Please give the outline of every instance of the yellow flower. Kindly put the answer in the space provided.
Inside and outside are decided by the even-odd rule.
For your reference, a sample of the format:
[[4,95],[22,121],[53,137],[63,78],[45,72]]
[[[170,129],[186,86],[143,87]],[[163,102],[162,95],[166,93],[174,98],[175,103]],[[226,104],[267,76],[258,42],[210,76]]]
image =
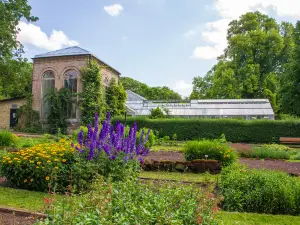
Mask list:
[[55,167],[53,168],[58,169],[58,167]]
[[47,176],[44,178],[48,181],[50,178],[51,177]]
[[39,166],[36,166],[36,168],[39,168]]
[[55,161],[57,161],[55,162],[59,161],[56,157],[54,160]]
[[51,163],[50,159],[49,161],[48,159],[47,163]]
[[62,159],[62,161],[64,164],[67,160],[66,159]]
[[28,182],[27,181],[27,179],[24,179],[24,183]]
[[40,165],[41,163],[42,162],[37,162],[37,165]]
[[34,163],[34,161],[32,160],[28,161],[31,163]]

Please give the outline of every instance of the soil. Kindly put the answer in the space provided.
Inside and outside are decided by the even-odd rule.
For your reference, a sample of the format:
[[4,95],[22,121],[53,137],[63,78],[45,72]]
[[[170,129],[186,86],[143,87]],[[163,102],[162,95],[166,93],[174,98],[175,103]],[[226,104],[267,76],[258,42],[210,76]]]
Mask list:
[[31,225],[35,223],[36,222],[36,218],[28,216],[23,216],[15,214],[15,215],[12,213],[0,212],[0,225]]
[[[243,164],[248,165],[250,169],[251,168],[255,168],[259,169],[262,168],[281,171],[286,172],[292,175],[299,176],[300,176],[300,162],[287,162],[283,160],[262,160],[256,159],[240,158],[240,163]],[[160,151],[156,152],[149,152],[148,156],[144,160],[151,161],[165,161],[163,160],[172,161],[184,161],[184,155],[182,152],[164,151]],[[245,144],[244,148],[242,149],[249,149],[250,146]],[[238,145],[242,145],[244,144],[240,144]]]

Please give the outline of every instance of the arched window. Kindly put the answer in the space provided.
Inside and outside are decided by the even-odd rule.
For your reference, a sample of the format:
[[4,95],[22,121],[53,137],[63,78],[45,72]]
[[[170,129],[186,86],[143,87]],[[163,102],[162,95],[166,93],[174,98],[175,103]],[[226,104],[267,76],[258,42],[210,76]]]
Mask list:
[[41,113],[42,118],[47,118],[47,117],[49,114],[50,110],[50,106],[49,101],[46,100],[45,97],[48,94],[55,88],[55,77],[53,72],[51,71],[47,71],[43,74],[42,79],[42,99],[43,97]]
[[[69,70],[65,72],[64,77],[64,87],[69,89],[72,94],[76,94],[78,90],[77,89],[77,79],[78,75],[76,71],[74,70]],[[76,118],[76,104],[73,103],[76,102],[77,98],[76,95],[72,100],[67,106],[67,118],[72,119]]]

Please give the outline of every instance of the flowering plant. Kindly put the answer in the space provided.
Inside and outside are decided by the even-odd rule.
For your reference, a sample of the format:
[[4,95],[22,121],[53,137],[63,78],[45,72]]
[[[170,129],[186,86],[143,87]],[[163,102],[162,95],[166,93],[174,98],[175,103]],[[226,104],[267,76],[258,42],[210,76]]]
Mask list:
[[83,155],[86,155],[88,161],[98,158],[101,152],[105,152],[106,155],[109,160],[116,160],[120,156],[122,156],[124,161],[133,160],[137,159],[143,164],[143,157],[147,155],[150,150],[150,148],[145,147],[150,134],[150,130],[149,128],[146,134],[143,129],[138,141],[137,139],[137,125],[136,122],[132,128],[131,126],[127,137],[125,134],[125,128],[123,124],[118,121],[115,127],[111,124],[110,118],[110,114],[108,111],[106,119],[103,122],[101,130],[99,132],[99,123],[98,114],[95,115],[95,125],[93,129],[91,125],[88,125],[88,131],[86,139],[84,141],[84,132],[82,129],[78,134],[78,140],[79,146],[73,146],[77,151]]

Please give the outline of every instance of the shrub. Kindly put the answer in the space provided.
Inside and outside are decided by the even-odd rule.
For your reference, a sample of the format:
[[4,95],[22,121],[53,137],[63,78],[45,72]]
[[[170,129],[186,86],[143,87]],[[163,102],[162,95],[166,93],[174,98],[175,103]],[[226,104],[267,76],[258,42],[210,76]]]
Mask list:
[[46,213],[50,217],[38,224],[113,224],[119,225],[128,224],[171,224],[175,225],[188,224],[217,224],[215,216],[218,210],[217,201],[211,193],[204,193],[198,188],[192,186],[164,184],[159,186],[152,184],[144,184],[138,183],[134,180],[128,180],[124,182],[108,183],[99,180],[95,185],[95,190],[90,193],[79,198],[73,197],[66,199],[63,203],[48,204]]
[[254,148],[254,150],[244,151],[240,152],[240,156],[248,158],[252,158],[269,159],[288,159],[290,158],[290,154],[289,153],[285,151],[281,151],[275,150],[271,148],[263,147],[256,147],[258,148]]
[[152,119],[165,118],[165,116],[162,110],[158,107],[157,108],[151,109],[150,116],[148,117]]
[[16,145],[17,141],[17,136],[8,131],[2,130],[4,131],[0,131],[0,146],[3,147],[14,147]]
[[298,154],[294,156],[294,160],[300,160],[300,153],[298,153]]
[[286,151],[284,152],[294,151],[293,149],[287,146],[278,144],[264,144],[262,147],[266,149],[270,149],[276,151]]
[[16,152],[10,153],[2,159],[1,170],[11,185],[18,188],[22,188],[42,191],[46,191],[50,185],[60,191],[64,191],[69,184],[70,174],[71,167],[75,161],[74,152],[69,143],[62,140],[60,142],[49,144],[41,144]]
[[[277,120],[252,120],[220,119],[189,119],[181,118],[159,119],[154,120],[142,117],[126,118],[126,124],[131,125],[135,122],[139,124],[139,126],[149,128],[152,130],[158,130],[160,138],[164,136],[176,133],[178,140],[188,140],[211,139],[218,139],[222,133],[226,136],[227,141],[239,143],[270,143],[279,142],[279,137],[299,137],[300,133],[300,121],[298,120],[281,121]],[[124,121],[124,118],[115,118],[114,122],[117,120]]]
[[228,165],[234,162],[235,162],[236,158],[237,155],[235,151],[231,149],[228,145],[221,143],[217,140],[212,141],[208,140],[205,140],[201,141],[193,141],[187,142],[185,146],[184,155],[186,160],[190,161],[198,159],[211,159],[218,160],[222,162],[222,165]]
[[249,170],[245,167],[235,165],[222,169],[220,187],[221,193],[224,197],[223,205],[223,209],[229,211],[252,212],[271,214],[286,214],[299,215],[300,211],[300,182],[298,178],[291,177],[285,173],[265,170],[254,170],[256,169]]

